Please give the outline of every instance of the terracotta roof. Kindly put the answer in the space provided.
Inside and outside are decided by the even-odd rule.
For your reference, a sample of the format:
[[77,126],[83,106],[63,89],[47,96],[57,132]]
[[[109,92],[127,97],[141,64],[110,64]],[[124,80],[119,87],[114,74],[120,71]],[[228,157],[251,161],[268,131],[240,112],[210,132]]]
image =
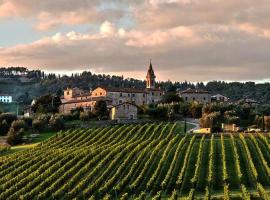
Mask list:
[[209,94],[209,92],[204,90],[198,89],[190,89],[190,88],[186,90],[181,92],[181,94],[187,94],[188,92],[188,94],[192,93],[203,94]]
[[116,92],[131,93],[145,93],[145,91],[140,89],[132,88],[121,88],[105,87],[101,87],[103,86],[99,87],[109,92]]
[[111,98],[103,97],[91,97],[93,98],[85,99],[76,99],[61,103],[64,104],[79,103],[85,102],[98,101],[102,100],[107,101],[112,101],[112,100]]

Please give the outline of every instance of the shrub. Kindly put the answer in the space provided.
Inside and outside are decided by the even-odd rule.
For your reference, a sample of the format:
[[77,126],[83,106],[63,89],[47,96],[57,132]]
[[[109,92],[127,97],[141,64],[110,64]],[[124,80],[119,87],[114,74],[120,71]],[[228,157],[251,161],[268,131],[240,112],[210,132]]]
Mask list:
[[24,120],[27,127],[32,127],[32,125],[33,119],[30,117],[26,117],[22,119]]
[[26,124],[24,120],[15,120],[17,121],[13,121],[11,125],[11,129],[12,127],[16,133],[17,132],[21,129],[26,129]]
[[58,131],[64,129],[64,122],[63,118],[60,118],[62,117],[56,115],[52,115],[50,121],[49,119],[49,123],[52,129],[56,131]]
[[6,135],[8,133],[10,126],[7,122],[6,120],[3,120],[0,125],[0,135]]
[[7,135],[7,143],[11,145],[14,145],[22,143],[23,140],[24,130],[22,127],[19,131],[16,132],[14,129],[15,128],[10,128],[10,129]]
[[18,119],[17,118],[16,115],[9,113],[3,113],[1,114],[0,115],[0,121],[6,120],[7,123],[10,124],[14,121]]
[[80,120],[83,121],[88,121],[90,118],[89,113],[85,112],[81,112],[80,115]]
[[69,113],[65,113],[58,115],[63,118],[64,121],[70,121],[75,120],[75,118],[73,114]]
[[40,132],[44,130],[46,126],[46,121],[39,119],[35,119],[34,121],[33,119],[32,126],[32,127],[35,131]]

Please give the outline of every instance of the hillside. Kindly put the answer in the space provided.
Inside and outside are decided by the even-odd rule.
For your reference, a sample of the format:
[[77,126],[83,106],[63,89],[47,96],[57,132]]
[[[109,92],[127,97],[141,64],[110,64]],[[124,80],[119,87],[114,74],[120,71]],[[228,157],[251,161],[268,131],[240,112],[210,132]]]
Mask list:
[[[22,104],[29,105],[34,98],[49,93],[60,96],[63,94],[63,90],[69,87],[78,87],[87,91],[94,89],[99,86],[136,88],[140,89],[145,88],[145,81],[129,78],[124,78],[121,76],[94,74],[87,71],[80,73],[76,73],[69,76],[60,76],[52,73],[46,74],[42,71],[38,70],[30,71],[25,68],[0,68],[0,93],[6,93],[13,96],[14,100],[22,102]],[[206,84],[202,83],[190,83],[186,81],[182,82],[160,81],[162,82],[157,82],[157,87],[161,87],[163,90],[168,91],[185,90],[189,88],[197,88],[209,91],[212,95],[219,94],[225,95],[234,101],[244,98],[250,98],[264,104],[270,101],[270,83],[257,84],[253,82],[248,82],[244,83],[236,82],[211,81]]]
[[201,199],[210,196],[214,199],[246,199],[251,195],[253,199],[260,199],[259,195],[265,199],[269,197],[265,189],[270,187],[269,170],[270,157],[269,152],[269,136],[260,135],[259,137],[249,136],[225,136],[186,136],[181,133],[183,129],[176,124],[162,123],[160,124],[128,125],[100,128],[70,130],[64,133],[60,133],[34,148],[6,156],[0,157],[0,199],[74,199],[118,199],[132,199],[139,197],[136,199],[166,198],[170,197],[174,199],[178,197],[190,199],[196,198]]

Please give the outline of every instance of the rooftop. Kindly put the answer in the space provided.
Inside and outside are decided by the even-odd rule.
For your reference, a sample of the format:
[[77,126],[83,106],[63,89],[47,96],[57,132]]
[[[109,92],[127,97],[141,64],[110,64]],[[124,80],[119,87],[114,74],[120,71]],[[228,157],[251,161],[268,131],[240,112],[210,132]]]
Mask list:
[[193,93],[200,94],[209,94],[209,92],[201,89],[192,89],[190,88],[186,90],[181,92],[181,94],[193,94],[191,93],[195,94]]

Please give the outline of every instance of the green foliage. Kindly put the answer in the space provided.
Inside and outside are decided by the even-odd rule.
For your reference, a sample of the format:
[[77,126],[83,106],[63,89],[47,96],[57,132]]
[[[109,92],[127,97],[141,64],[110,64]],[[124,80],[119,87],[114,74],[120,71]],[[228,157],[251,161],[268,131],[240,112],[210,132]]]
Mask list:
[[40,132],[41,132],[45,129],[47,125],[47,121],[43,119],[34,119],[32,123],[32,127],[35,131]]
[[[267,159],[269,136],[261,134],[257,137],[247,138],[243,136],[212,135],[210,139],[207,135],[203,136],[179,135],[176,130],[176,124],[166,123],[150,124],[126,125],[84,129],[78,129],[63,131],[34,148],[8,155],[3,152],[0,157],[0,199],[127,199],[153,199],[157,200],[162,198],[175,199],[191,199],[202,198],[206,200],[217,197],[224,199],[236,198],[249,199],[251,195],[249,189],[254,197],[253,189],[257,189],[262,199],[268,199],[269,192],[265,190],[270,182],[266,181],[261,184],[254,179],[245,179],[246,171],[250,173],[254,155],[262,161],[262,156],[256,146],[257,141],[263,154]],[[231,181],[231,174],[238,174],[238,184],[234,187]],[[258,174],[266,173],[266,166],[258,167],[254,165]],[[217,180],[221,181],[220,190],[213,187]],[[249,157],[251,146],[256,147],[256,151]],[[15,132],[12,127],[9,135],[15,138]],[[184,183],[188,183],[190,187],[185,188]],[[227,162],[234,159],[233,163]],[[47,115],[42,117],[46,119]]]
[[10,126],[7,122],[6,120],[3,120],[0,125],[0,135],[6,135],[8,133]]
[[63,130],[65,126],[64,121],[62,117],[57,115],[52,115],[49,121],[49,124],[54,131],[58,131]]
[[0,121],[6,120],[7,123],[10,124],[14,121],[17,120],[17,116],[13,114],[9,113],[3,113],[1,114],[0,115]]
[[14,128],[10,128],[10,129],[7,135],[7,143],[11,145],[14,145],[19,144],[23,142],[24,129],[21,129],[17,131],[14,130]]
[[41,96],[40,97],[36,99],[34,103],[31,107],[32,111],[35,113],[40,113],[45,114],[50,113],[54,113],[58,112],[58,109],[61,104],[61,102],[60,97],[56,97],[49,94]]
[[109,113],[108,114],[107,107],[107,103],[105,101],[101,100],[99,101],[97,101],[94,107],[94,113],[98,118],[100,120],[102,119],[106,119],[107,118]]
[[174,103],[178,102],[183,101],[181,97],[178,95],[174,93],[168,93],[164,95],[163,95],[162,99],[162,103],[171,103],[175,102]]
[[16,133],[17,132],[21,129],[25,129],[23,130],[27,129],[27,126],[24,120],[15,120],[17,121],[13,121],[11,125],[11,129],[12,127]]

